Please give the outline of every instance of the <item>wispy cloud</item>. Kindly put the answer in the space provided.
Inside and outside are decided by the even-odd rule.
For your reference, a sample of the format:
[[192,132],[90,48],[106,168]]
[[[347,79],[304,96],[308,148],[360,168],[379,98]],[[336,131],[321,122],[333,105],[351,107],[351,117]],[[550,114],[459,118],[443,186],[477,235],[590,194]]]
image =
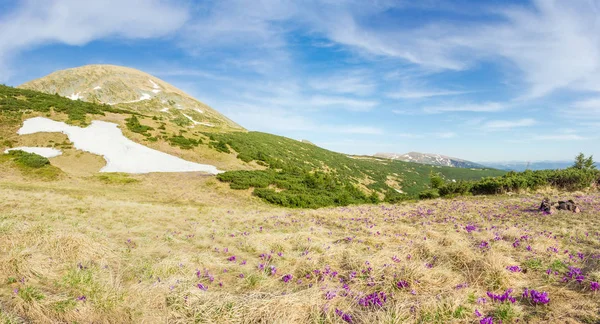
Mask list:
[[431,91],[423,90],[399,90],[401,91],[389,92],[386,95],[386,96],[393,99],[418,99],[434,97],[445,96],[453,96],[466,94],[471,92],[465,91],[461,91],[439,90],[429,90]]
[[456,104],[446,104],[435,106],[428,106],[423,108],[424,112],[432,114],[447,112],[496,112],[504,110],[508,108],[507,105],[495,102],[484,102],[486,103],[475,104],[471,103],[463,104],[460,103]]
[[523,127],[528,127],[537,124],[536,120],[528,118],[523,119],[515,120],[492,120],[487,122],[483,124],[482,128],[485,130],[506,130],[514,128]]
[[[117,0],[95,1],[63,0],[37,1],[30,0],[20,2],[17,8],[10,14],[3,16],[0,22],[0,64],[6,65],[9,60],[22,51],[46,44],[54,44],[83,45],[95,40],[108,37],[119,37],[127,39],[144,39],[163,36],[180,28],[189,18],[188,9],[179,5],[171,4],[158,0]],[[2,73],[5,69],[0,68],[0,78]]]
[[574,141],[587,140],[590,138],[585,137],[575,134],[551,134],[549,135],[537,135],[532,138],[535,140],[544,140],[563,141]]
[[376,107],[379,103],[377,101],[357,99],[347,98],[349,97],[327,96],[312,96],[306,103],[307,106],[324,107],[335,107],[346,110],[353,111],[369,111]]
[[369,74],[362,71],[348,71],[333,75],[318,77],[314,78],[307,83],[311,88],[322,92],[342,94],[349,94],[363,96],[372,94],[376,89],[376,83]]

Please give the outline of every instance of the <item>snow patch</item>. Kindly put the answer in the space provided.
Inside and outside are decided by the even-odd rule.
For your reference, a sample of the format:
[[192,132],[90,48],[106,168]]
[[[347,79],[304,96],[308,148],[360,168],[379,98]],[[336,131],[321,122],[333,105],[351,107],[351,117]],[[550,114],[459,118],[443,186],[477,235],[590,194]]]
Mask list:
[[169,108],[165,107],[160,110],[162,112],[168,112],[169,110]]
[[69,96],[66,97],[72,100],[76,100],[81,99],[84,97],[80,96],[80,92],[79,92],[76,94],[74,93]]
[[223,172],[211,165],[207,165],[190,162],[150,148],[132,141],[125,137],[117,124],[95,120],[86,128],[72,126],[43,117],[35,117],[25,121],[22,128],[17,131],[19,135],[31,134],[41,132],[58,132],[66,134],[76,149],[103,156],[107,163],[99,172],[147,173],[152,172],[193,172],[198,171],[216,174]]
[[92,89],[94,90],[100,90],[101,88],[101,86],[97,86]]
[[204,114],[203,110],[196,108],[194,110],[199,113]]
[[160,92],[161,92],[160,88],[155,82],[150,79],[149,78],[149,82],[152,84],[153,90],[151,90],[152,92],[156,94]]
[[195,125],[201,125],[209,127],[214,127],[214,125],[209,123],[198,122],[196,121],[191,117],[186,114],[182,114],[191,121]]
[[41,147],[18,147],[14,148],[11,148],[4,151],[4,153],[8,153],[11,151],[15,150],[19,150],[30,153],[34,153],[47,158],[50,158],[62,155],[62,151],[53,148]]

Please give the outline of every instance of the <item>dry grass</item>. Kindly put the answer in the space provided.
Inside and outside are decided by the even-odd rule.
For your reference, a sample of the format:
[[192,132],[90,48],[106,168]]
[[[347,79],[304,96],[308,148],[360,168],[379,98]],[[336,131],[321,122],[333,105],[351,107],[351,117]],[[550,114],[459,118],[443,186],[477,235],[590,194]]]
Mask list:
[[[53,182],[38,181],[0,164],[0,320],[5,322],[154,323],[343,323],[335,309],[348,313],[356,323],[478,323],[475,311],[511,322],[540,322],[597,323],[600,319],[600,292],[590,292],[589,281],[600,279],[600,194],[569,195],[581,204],[584,212],[577,215],[561,213],[547,217],[531,210],[542,196],[522,196],[439,200],[400,205],[363,206],[315,210],[289,210],[270,207],[240,191],[233,192],[212,177],[194,174],[115,175],[110,182],[94,176],[67,176]],[[534,306],[519,298],[524,287],[549,292],[550,304]],[[511,287],[518,301],[514,304],[477,301],[489,291],[499,293]],[[381,308],[360,306],[358,302],[366,293],[385,292],[388,299]],[[585,283],[560,282],[568,265],[584,269]],[[526,271],[513,273],[505,267],[517,264]],[[401,279],[411,284],[407,289],[396,286]],[[555,268],[561,275],[546,275],[547,268]],[[294,278],[285,284],[281,278],[289,273]],[[469,233],[464,227],[470,223],[477,229]],[[490,248],[479,248],[481,241],[487,241]],[[270,265],[277,269],[272,276]]]

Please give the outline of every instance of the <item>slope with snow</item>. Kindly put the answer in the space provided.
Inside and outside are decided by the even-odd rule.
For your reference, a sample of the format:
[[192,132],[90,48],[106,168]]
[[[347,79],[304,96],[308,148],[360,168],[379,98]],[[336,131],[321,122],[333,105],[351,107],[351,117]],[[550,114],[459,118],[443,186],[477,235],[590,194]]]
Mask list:
[[[38,79],[30,81],[18,87],[53,94],[58,94],[76,100],[113,105],[118,105],[118,108],[139,112],[149,116],[155,113],[163,113],[162,109],[167,107],[173,110],[178,109],[193,117],[195,113],[201,114],[202,118],[196,116],[196,120],[205,126],[217,128],[223,130],[243,130],[245,129],[210,107],[155,76],[130,68],[111,65],[89,65],[58,71]],[[173,114],[168,118],[177,118],[177,114]]]
[[442,155],[438,154],[434,154],[414,152],[404,153],[406,154],[386,153],[378,153],[373,156],[377,157],[408,162],[412,162],[431,165],[442,166],[465,168],[478,168],[476,169],[486,168],[485,166],[472,162],[457,158]]
[[154,172],[193,172],[197,171],[217,174],[221,172],[215,166],[195,163],[155,150],[134,142],[125,137],[116,124],[102,121],[92,121],[91,125],[85,128],[72,126],[43,117],[35,117],[25,121],[22,128],[17,131],[19,135],[31,134],[41,132],[58,132],[66,134],[77,149],[103,156],[107,163],[99,172],[145,173]]

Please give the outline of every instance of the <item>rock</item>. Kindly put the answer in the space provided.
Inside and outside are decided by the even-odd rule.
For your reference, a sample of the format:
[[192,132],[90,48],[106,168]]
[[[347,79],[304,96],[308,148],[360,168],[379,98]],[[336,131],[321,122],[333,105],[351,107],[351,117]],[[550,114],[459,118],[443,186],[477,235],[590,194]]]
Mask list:
[[563,201],[559,201],[558,203],[554,203],[549,200],[549,198],[544,198],[539,208],[539,210],[549,214],[552,214],[558,210],[565,210],[570,211],[574,213],[578,213],[582,211],[580,209],[573,200]]

